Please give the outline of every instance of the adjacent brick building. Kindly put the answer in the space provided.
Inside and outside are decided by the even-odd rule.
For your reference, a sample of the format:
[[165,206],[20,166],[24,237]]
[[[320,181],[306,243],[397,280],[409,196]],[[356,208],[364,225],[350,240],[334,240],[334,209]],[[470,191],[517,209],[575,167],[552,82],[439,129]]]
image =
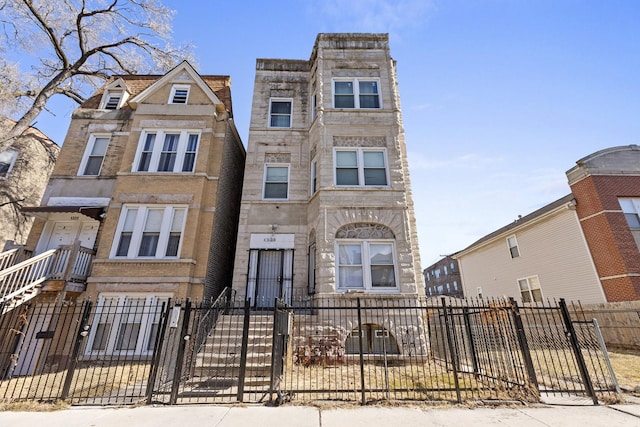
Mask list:
[[27,207],[25,211],[39,218],[26,245],[37,253],[75,242],[95,252],[87,284],[67,284],[64,290],[102,301],[139,304],[170,298],[204,298],[206,281],[230,284],[231,279],[245,152],[233,120],[229,77],[200,75],[186,61],[164,75],[116,75],[74,112],[61,153],[40,206]]
[[564,298],[589,303],[640,300],[640,147],[631,145],[605,149],[578,160],[577,165],[567,172],[571,194],[549,204],[480,239],[454,256],[459,261],[465,296],[512,296],[523,302],[538,302],[548,298]]
[[576,200],[576,211],[601,284],[608,301],[617,301],[640,300],[640,294],[640,147],[632,145],[621,147],[614,147],[596,152],[578,161],[576,166],[567,172],[570,188]]
[[425,282],[425,294],[430,297],[442,295],[463,298],[463,290],[458,261],[451,256],[446,256],[423,270],[423,274]]

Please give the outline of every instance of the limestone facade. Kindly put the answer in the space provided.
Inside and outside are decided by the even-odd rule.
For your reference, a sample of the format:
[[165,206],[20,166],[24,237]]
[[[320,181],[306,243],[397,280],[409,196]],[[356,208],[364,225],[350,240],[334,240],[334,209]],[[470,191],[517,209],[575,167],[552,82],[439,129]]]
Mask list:
[[321,295],[350,293],[423,295],[418,245],[395,63],[390,57],[388,34],[349,34],[319,34],[309,60],[258,59],[257,63],[239,225],[233,285],[237,292],[259,304],[259,300],[312,294]]

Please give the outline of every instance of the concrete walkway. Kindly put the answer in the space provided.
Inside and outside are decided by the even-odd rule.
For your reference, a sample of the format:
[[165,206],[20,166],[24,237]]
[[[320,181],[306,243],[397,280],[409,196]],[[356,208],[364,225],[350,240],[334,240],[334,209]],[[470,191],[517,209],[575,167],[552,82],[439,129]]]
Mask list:
[[459,407],[436,408],[422,407],[382,407],[378,406],[356,407],[320,408],[304,406],[289,406],[273,407],[244,405],[232,406],[222,406],[214,405],[158,407],[149,406],[130,408],[95,408],[77,407],[51,412],[0,412],[0,427],[30,427],[34,426],[57,427],[156,426],[275,427],[330,427],[347,426],[352,427],[395,426],[410,427],[441,426],[506,426],[529,427],[545,426],[580,427],[602,426],[613,427],[640,426],[640,405],[625,404],[605,406],[557,406],[545,405],[470,409]]

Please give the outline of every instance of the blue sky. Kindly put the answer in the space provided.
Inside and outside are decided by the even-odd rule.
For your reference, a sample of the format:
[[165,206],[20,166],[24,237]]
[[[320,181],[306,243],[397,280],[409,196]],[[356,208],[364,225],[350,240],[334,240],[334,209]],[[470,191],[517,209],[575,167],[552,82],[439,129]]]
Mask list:
[[[195,46],[199,73],[231,75],[235,122],[246,146],[256,58],[308,59],[318,32],[382,32],[390,34],[391,54],[398,64],[398,74],[423,269],[443,255],[458,251],[482,236],[570,192],[564,174],[579,159],[595,151],[617,145],[640,144],[640,1],[550,0],[293,0],[273,2],[251,1],[217,2],[165,0],[176,11],[174,37],[177,41],[191,41]],[[73,106],[57,102],[51,106],[57,117],[45,112],[38,120],[37,127],[62,143]]]

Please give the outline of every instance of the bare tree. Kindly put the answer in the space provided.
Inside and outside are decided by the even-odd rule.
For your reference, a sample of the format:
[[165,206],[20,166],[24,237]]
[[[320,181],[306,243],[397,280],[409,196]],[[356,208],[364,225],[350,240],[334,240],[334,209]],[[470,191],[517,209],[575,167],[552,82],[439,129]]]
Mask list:
[[171,26],[174,11],[166,7],[158,0],[0,0],[0,109],[0,113],[15,119],[15,125],[0,137],[0,153],[11,145],[16,137],[20,136],[46,107],[52,96],[61,94],[78,103],[83,102],[85,93],[90,93],[110,75],[161,72],[168,70],[182,59],[189,59],[191,47],[176,47],[170,44]]

